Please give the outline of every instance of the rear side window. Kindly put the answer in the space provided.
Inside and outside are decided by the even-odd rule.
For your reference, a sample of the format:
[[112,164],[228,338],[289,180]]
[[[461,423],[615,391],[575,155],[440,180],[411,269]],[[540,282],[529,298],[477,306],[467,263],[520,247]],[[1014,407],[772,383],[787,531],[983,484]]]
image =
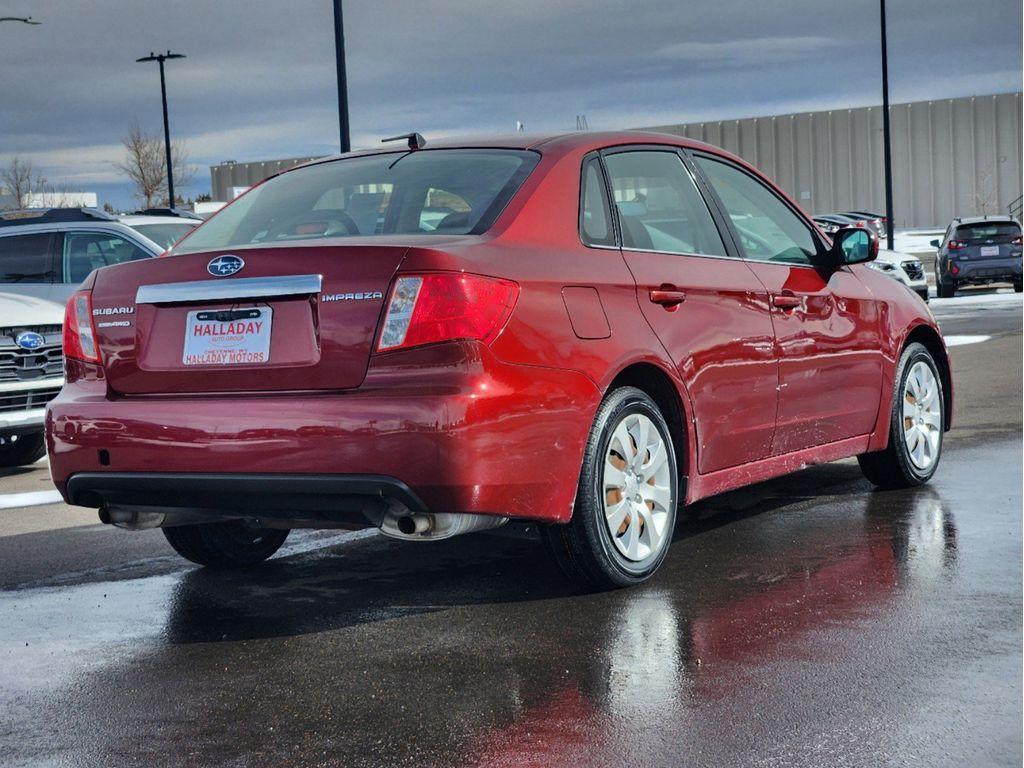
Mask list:
[[585,244],[595,246],[615,246],[615,241],[606,187],[598,158],[594,157],[585,163],[582,178],[582,194],[580,216],[580,226],[581,238]]
[[51,282],[53,278],[52,263],[50,251],[51,234],[26,234],[0,237],[0,283],[30,283]]
[[719,196],[738,234],[745,256],[751,260],[810,265],[817,252],[816,242],[809,226],[774,193],[760,181],[731,165],[704,157],[698,157],[697,161]]
[[176,242],[194,229],[196,225],[180,222],[129,225],[133,229],[164,249],[168,249]]
[[379,154],[322,163],[286,172],[256,187],[209,220],[173,250],[178,253],[312,239],[419,234],[477,234],[487,230],[539,160],[539,154],[527,151],[491,149],[452,149]]
[[988,241],[999,242],[1005,242],[1013,239],[1021,235],[1021,227],[1013,222],[980,222],[970,224],[958,225],[954,239],[971,244],[984,243]]
[[117,235],[101,232],[69,232],[64,236],[63,259],[64,283],[81,283],[95,269],[111,265],[147,258],[151,255],[133,243]]
[[726,250],[710,212],[689,171],[674,151],[644,151],[619,152],[605,158],[622,232],[623,246],[627,248],[671,253],[726,256]]

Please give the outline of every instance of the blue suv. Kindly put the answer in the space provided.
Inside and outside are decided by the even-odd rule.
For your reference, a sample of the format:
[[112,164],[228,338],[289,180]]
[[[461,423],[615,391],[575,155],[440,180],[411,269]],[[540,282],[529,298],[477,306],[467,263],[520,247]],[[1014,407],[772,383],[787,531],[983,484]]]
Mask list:
[[954,219],[947,229],[942,241],[932,239],[931,244],[938,249],[936,257],[935,270],[938,298],[952,297],[959,286],[1009,282],[1017,293],[1022,292],[1022,226],[1010,216],[986,216]]

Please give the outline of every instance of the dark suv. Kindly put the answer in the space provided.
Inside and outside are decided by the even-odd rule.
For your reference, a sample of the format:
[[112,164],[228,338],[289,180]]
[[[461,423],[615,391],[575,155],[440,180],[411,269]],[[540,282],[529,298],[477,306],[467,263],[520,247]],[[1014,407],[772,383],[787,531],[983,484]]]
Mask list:
[[1022,291],[1022,226],[1010,216],[986,216],[984,217],[957,218],[949,225],[942,241],[934,240],[930,243],[938,249],[935,266],[937,293],[940,298],[953,297],[958,286],[1010,282],[1018,293]]

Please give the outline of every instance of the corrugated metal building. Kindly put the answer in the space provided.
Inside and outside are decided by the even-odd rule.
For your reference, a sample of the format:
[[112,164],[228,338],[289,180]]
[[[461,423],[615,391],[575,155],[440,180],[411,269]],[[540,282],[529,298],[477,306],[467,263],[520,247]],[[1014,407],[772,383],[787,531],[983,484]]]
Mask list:
[[300,157],[287,159],[239,163],[232,160],[210,167],[211,177],[211,193],[214,201],[229,201],[236,196],[232,191],[236,188],[247,188],[269,176],[283,170],[308,161],[316,159],[316,157]]
[[[898,227],[945,227],[954,216],[1004,213],[1022,194],[1022,93],[1012,93],[890,105],[890,127],[892,135],[894,216]],[[885,211],[881,106],[655,127],[659,131],[681,135],[717,145],[746,159],[775,180],[809,212],[815,214],[853,210]]]
[[[891,105],[895,226],[900,228],[944,227],[955,216],[1006,212],[1009,205],[1020,198],[1022,190],[1022,96],[1021,92]],[[682,135],[720,146],[744,158],[772,177],[811,214],[860,210],[884,211],[884,191],[881,106],[654,127],[659,131]],[[211,167],[212,194],[215,200],[231,200],[233,187],[249,187],[272,173],[315,158],[290,159],[247,163],[230,162]]]

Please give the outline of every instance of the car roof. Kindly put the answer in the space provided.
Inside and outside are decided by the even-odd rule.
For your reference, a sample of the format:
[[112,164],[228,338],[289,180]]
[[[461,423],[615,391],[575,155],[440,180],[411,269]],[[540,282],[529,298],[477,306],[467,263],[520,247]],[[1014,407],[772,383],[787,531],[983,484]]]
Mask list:
[[428,151],[438,149],[482,148],[525,150],[581,149],[587,151],[618,145],[633,144],[664,144],[694,149],[711,151],[736,160],[747,166],[746,162],[720,148],[707,143],[674,134],[637,130],[623,130],[600,132],[579,132],[555,134],[538,134],[516,133],[458,137],[428,138],[422,149],[409,150],[399,142],[387,142],[378,147],[318,158],[280,172],[285,173],[295,169],[346,158],[409,151]]
[[958,225],[965,224],[970,224],[986,222],[1009,223],[1019,223],[1014,217],[1006,215],[989,215],[985,216],[963,217],[954,219],[954,223]]
[[8,226],[0,229],[0,237],[38,233],[75,231],[100,231],[115,232],[150,250],[155,254],[161,253],[165,250],[144,235],[118,220],[99,220],[95,221],[83,221],[42,223]]
[[171,216],[137,215],[132,215],[118,216],[118,221],[126,225],[131,226],[153,224],[166,224],[173,223],[184,224],[194,227],[204,222],[198,219],[193,219]]

